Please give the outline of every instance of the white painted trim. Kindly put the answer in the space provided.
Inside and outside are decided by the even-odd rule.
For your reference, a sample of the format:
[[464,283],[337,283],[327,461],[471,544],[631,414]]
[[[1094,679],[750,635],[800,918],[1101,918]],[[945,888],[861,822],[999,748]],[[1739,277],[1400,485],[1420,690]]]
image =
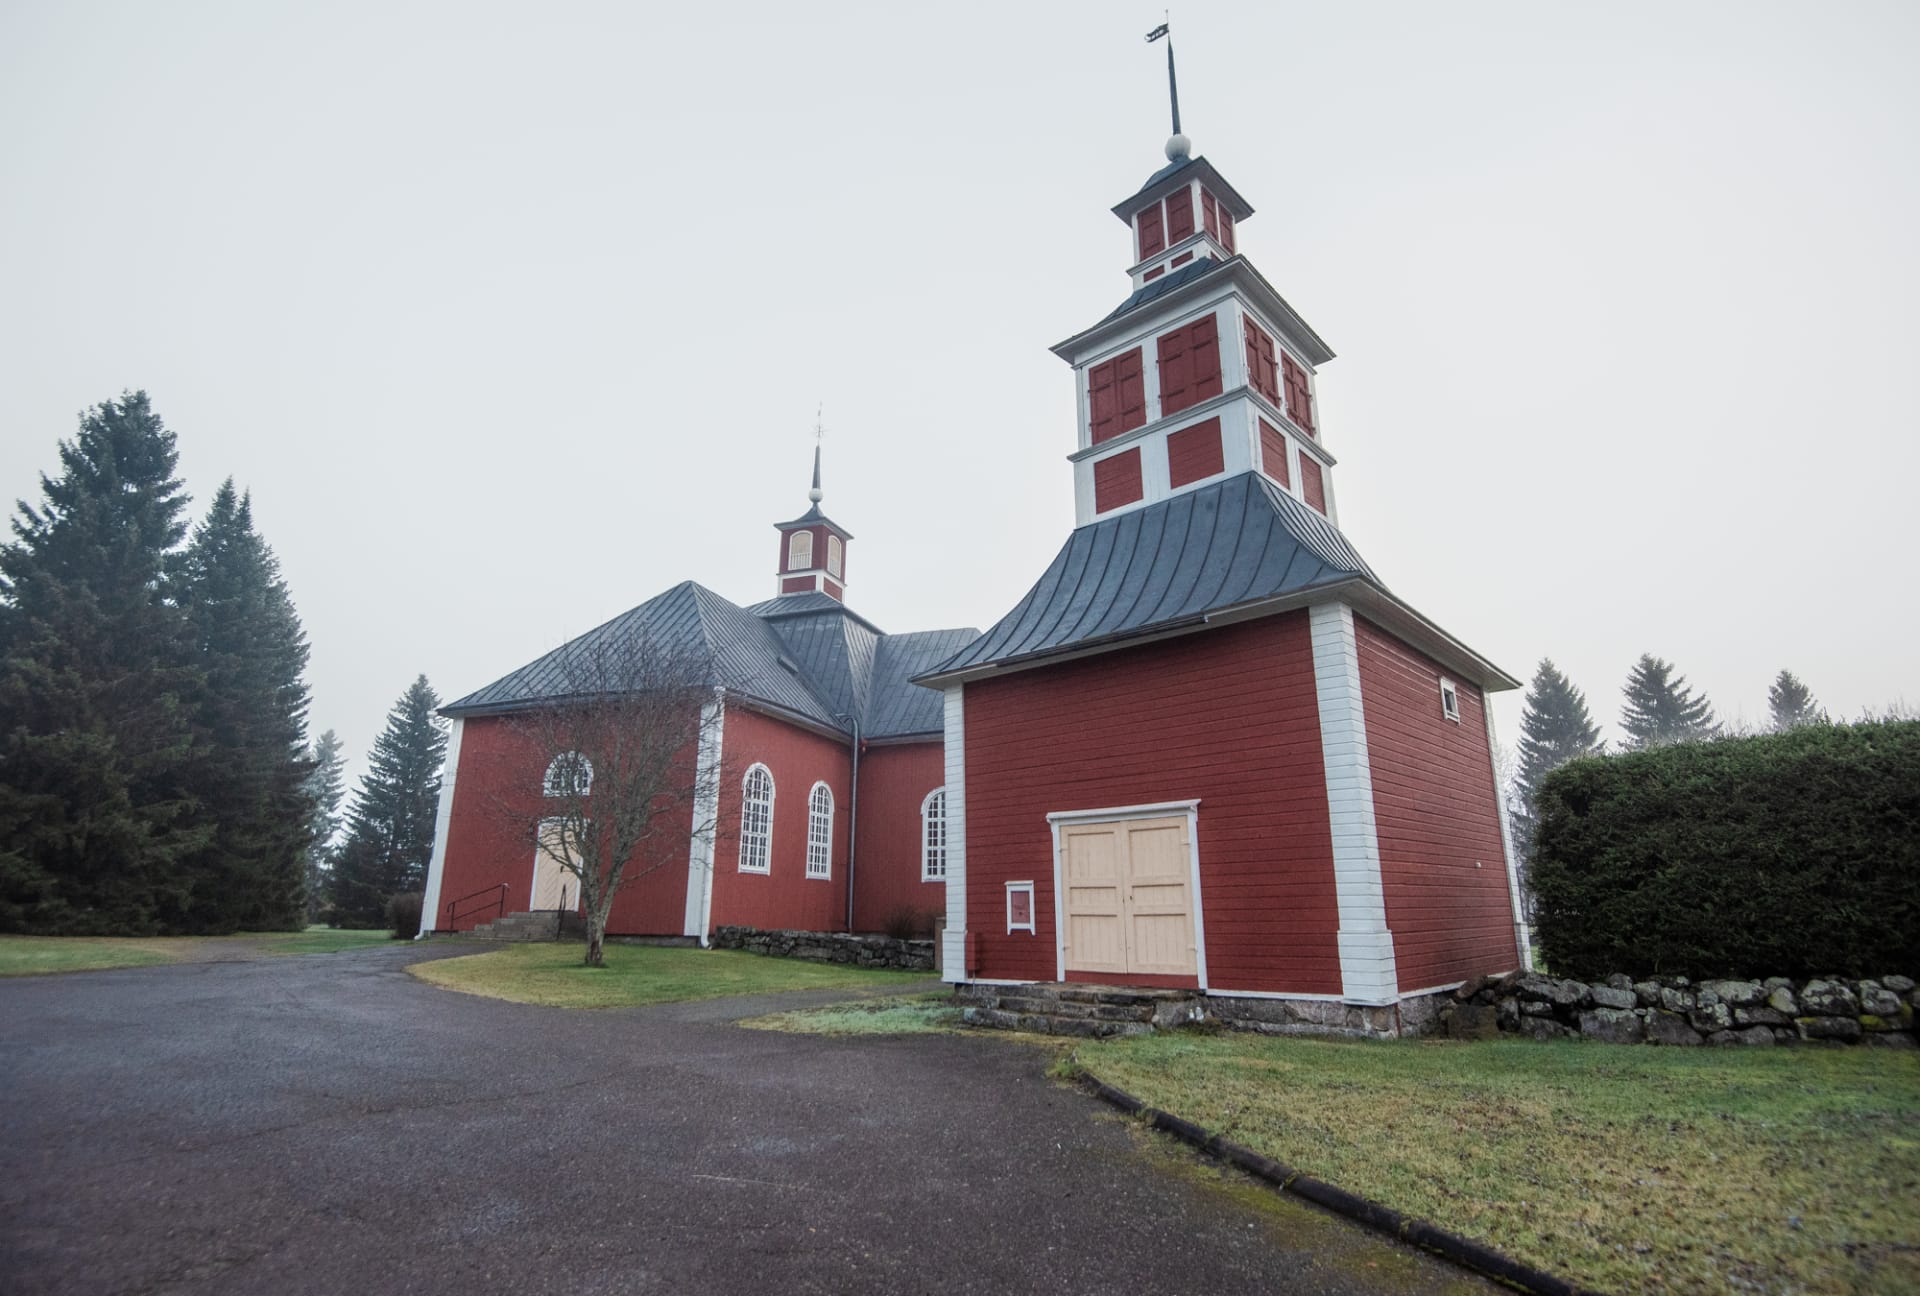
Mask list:
[[[756,761],[743,772],[740,794],[741,798],[739,872],[762,876],[770,876],[773,853],[775,820],[774,813],[777,797],[777,783],[770,769],[762,762]],[[763,771],[767,777],[769,789],[766,840],[767,849],[765,867],[750,867],[746,862],[747,835],[745,830],[747,797],[747,784],[755,770]]]
[[571,795],[573,790],[562,785],[555,774],[561,770],[562,762],[572,758],[584,767],[585,776],[584,785],[577,790],[582,795],[590,795],[594,774],[590,759],[576,751],[569,751],[556,756],[549,764],[542,778],[542,796],[549,797]]
[[940,874],[934,875],[928,872],[929,857],[927,837],[928,819],[928,809],[935,799],[944,797],[946,789],[943,784],[929,792],[923,799],[920,809],[921,829],[920,833],[922,862],[921,879],[923,883],[939,882],[944,883],[946,875],[946,838],[948,822],[948,812],[945,800],[941,802],[942,854]]
[[1339,919],[1338,937],[1344,999],[1370,1005],[1392,1002],[1398,993],[1395,951],[1387,923],[1370,762],[1358,666],[1357,641],[1351,607],[1343,603],[1322,603],[1310,607],[1310,630],[1330,818]]
[[1160,817],[1196,811],[1201,802],[1198,798],[1185,800],[1114,807],[1052,812],[1046,816],[1048,822],[1054,824],[1077,821],[1111,821],[1137,818]]
[[692,809],[692,823],[709,825],[705,832],[694,831],[691,835],[682,935],[696,937],[704,948],[709,940],[720,791],[719,782],[723,748],[724,698],[717,689],[714,699],[702,705],[696,764],[696,796]]
[[[835,814],[835,805],[831,788],[822,780],[817,780],[809,790],[807,802],[808,812],[806,844],[806,854],[803,861],[803,879],[831,881],[832,867],[833,825]],[[826,830],[827,857],[825,873],[813,872],[813,826],[815,793],[824,790],[827,795]]]
[[[1443,718],[1457,724],[1461,722],[1458,687],[1450,677],[1442,676],[1438,678]],[[1448,699],[1452,698],[1452,707],[1448,706]]]
[[452,720],[446,751],[439,802],[436,810],[434,843],[430,859],[423,901],[422,930],[414,939],[421,939],[427,932],[435,929],[444,877],[446,853],[465,719],[457,717]]
[[[1010,881],[1005,883],[1007,935],[1022,932],[1037,934],[1037,914],[1034,881]],[[1028,897],[1029,922],[1023,924],[1015,923],[1013,917],[1013,895],[1019,891],[1024,891]]]
[[965,950],[967,899],[964,728],[964,685],[955,684],[943,690],[945,787],[947,794],[947,857],[946,890],[947,921],[942,952],[942,977],[949,982],[966,981]]
[[1195,947],[1195,963],[1198,988],[1202,991],[1208,990],[1208,979],[1200,869],[1197,814],[1201,801],[1194,799],[1108,808],[1053,812],[1047,815],[1052,837],[1056,944],[1056,980],[1067,980],[1064,939],[1065,931],[1064,877],[1061,829],[1066,826],[1088,823],[1117,823],[1145,819],[1185,816],[1189,848],[1189,880]]
[[1497,813],[1509,883],[1510,915],[1522,968],[1530,972],[1536,970],[1522,895],[1518,882],[1518,866],[1512,840],[1505,789],[1501,787],[1495,757],[1497,742],[1492,708],[1484,688],[1481,689],[1481,701],[1486,727],[1489,770],[1493,783]]

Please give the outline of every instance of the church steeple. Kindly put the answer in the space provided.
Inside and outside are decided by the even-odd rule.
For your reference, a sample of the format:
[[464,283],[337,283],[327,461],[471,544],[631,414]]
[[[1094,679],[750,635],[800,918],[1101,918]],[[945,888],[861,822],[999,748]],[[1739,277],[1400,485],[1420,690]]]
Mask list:
[[774,524],[781,535],[776,593],[786,595],[820,592],[844,600],[846,547],[853,535],[825,516],[819,505],[823,497],[821,469],[821,446],[817,438],[814,456],[812,480],[808,495],[811,507],[805,514],[793,520]]

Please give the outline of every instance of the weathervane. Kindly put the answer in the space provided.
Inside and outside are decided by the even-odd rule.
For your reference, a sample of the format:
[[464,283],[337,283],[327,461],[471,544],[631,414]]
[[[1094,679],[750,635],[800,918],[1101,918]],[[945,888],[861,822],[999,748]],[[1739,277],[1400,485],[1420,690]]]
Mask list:
[[809,500],[817,505],[823,497],[821,482],[821,452],[824,438],[823,415],[824,405],[822,401],[817,407],[814,431],[816,440],[812,484],[809,493]]
[[1165,39],[1167,44],[1167,65],[1171,111],[1172,134],[1166,145],[1166,153],[1170,161],[1180,161],[1190,154],[1190,143],[1181,131],[1174,53],[1170,35],[1170,22],[1165,22],[1146,34],[1145,40],[1150,43]]

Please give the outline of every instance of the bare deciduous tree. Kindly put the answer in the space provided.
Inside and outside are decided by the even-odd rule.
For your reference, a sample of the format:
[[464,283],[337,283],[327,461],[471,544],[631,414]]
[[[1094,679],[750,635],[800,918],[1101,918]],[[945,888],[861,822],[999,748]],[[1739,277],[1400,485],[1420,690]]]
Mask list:
[[560,675],[547,700],[509,717],[519,748],[538,760],[545,773],[539,796],[500,797],[496,809],[543,859],[558,867],[578,898],[586,929],[585,965],[602,966],[606,926],[615,897],[627,886],[675,859],[684,868],[691,838],[711,840],[715,832],[719,706],[702,656],[660,642],[639,629],[568,644],[553,657]]

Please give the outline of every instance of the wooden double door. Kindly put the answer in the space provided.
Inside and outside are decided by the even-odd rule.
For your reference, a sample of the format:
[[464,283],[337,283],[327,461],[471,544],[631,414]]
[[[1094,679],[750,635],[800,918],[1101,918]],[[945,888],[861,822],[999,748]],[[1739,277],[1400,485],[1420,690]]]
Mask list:
[[1065,965],[1067,972],[1188,976],[1197,974],[1190,820],[1185,816],[1062,824],[1060,829]]

